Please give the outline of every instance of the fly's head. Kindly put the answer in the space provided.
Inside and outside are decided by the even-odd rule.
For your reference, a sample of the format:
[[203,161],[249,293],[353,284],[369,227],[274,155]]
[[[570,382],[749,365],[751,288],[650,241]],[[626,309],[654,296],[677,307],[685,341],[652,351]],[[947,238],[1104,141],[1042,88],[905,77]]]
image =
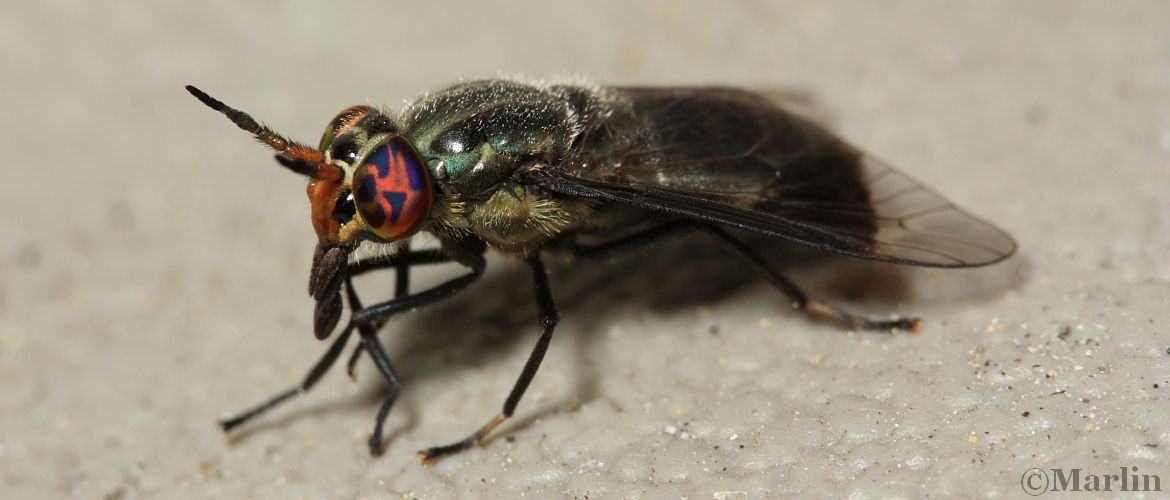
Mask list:
[[341,315],[340,289],[346,276],[345,269],[350,251],[362,240],[392,242],[408,239],[427,223],[432,207],[433,187],[425,162],[411,143],[398,133],[398,129],[391,119],[370,106],[358,105],[343,110],[328,124],[317,149],[291,140],[262,125],[245,113],[230,107],[192,86],[186,89],[203,103],[225,115],[240,128],[251,133],[262,143],[275,150],[278,163],[309,178],[307,193],[310,200],[311,221],[318,238],[318,245],[310,275],[309,291],[317,301],[315,332],[320,339],[331,333]]
[[342,171],[340,182],[311,178],[307,191],[313,207],[313,225],[322,244],[351,245],[363,239],[391,242],[407,239],[420,230],[428,220],[434,196],[432,183],[423,160],[413,145],[400,134],[390,118],[368,106],[354,106],[339,113],[326,128],[319,147],[325,163]]
[[320,246],[328,248],[339,246],[352,247],[363,239],[390,242],[407,239],[421,229],[429,216],[433,195],[432,184],[424,161],[411,143],[399,134],[392,120],[370,106],[358,105],[343,110],[328,124],[317,149],[285,138],[257,122],[247,114],[229,107],[192,86],[186,89],[210,107],[224,114],[241,128],[253,134],[259,141],[275,150],[278,163],[309,178],[307,192],[311,205],[311,218]]

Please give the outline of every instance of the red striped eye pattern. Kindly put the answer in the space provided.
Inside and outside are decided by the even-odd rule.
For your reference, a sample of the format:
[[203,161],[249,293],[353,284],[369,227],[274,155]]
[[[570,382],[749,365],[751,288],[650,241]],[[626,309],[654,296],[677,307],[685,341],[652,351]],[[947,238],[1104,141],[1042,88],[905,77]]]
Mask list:
[[352,189],[358,212],[371,231],[382,239],[392,241],[408,238],[419,230],[427,219],[432,202],[432,187],[422,159],[415,149],[406,139],[395,135],[388,138],[384,144],[376,148],[355,171]]

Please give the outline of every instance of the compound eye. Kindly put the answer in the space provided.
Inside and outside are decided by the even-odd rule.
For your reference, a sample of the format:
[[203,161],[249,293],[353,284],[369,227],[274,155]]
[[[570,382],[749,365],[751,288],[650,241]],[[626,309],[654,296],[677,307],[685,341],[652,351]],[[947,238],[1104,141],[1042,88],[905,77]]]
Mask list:
[[387,241],[394,241],[409,237],[418,231],[426,221],[432,204],[432,186],[426,170],[426,164],[412,145],[400,136],[390,135],[368,153],[355,170],[352,186],[358,213],[375,235]]
[[335,160],[339,160],[348,165],[353,165],[357,159],[360,147],[355,136],[351,135],[344,135],[334,139],[331,144],[329,151],[329,157]]
[[333,140],[344,133],[367,116],[373,111],[373,107],[366,105],[356,105],[345,109],[330,121],[324,132],[318,149],[321,151],[327,151]]

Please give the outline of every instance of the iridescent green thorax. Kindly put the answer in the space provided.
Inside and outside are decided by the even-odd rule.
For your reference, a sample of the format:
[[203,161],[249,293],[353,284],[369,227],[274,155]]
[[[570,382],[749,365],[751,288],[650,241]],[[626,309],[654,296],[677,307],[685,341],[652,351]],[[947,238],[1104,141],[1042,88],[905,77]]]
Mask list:
[[403,133],[417,147],[433,177],[447,193],[457,193],[471,200],[487,199],[495,187],[506,181],[519,169],[539,164],[557,165],[563,160],[580,134],[609,104],[605,93],[585,87],[531,84],[509,81],[476,81],[461,84],[427,96],[407,107],[400,120]]

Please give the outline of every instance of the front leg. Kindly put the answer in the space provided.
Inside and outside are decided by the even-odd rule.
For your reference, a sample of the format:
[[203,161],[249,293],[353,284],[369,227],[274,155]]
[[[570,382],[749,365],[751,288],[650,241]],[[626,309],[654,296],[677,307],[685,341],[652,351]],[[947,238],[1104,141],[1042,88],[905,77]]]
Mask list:
[[[342,336],[348,336],[355,328],[359,330],[364,348],[369,354],[375,365],[390,385],[390,389],[376,416],[374,429],[368,444],[371,455],[379,455],[382,451],[382,436],[384,423],[401,390],[401,384],[388,356],[376,334],[376,329],[372,325],[379,325],[393,315],[427,305],[447,298],[462,290],[481,277],[484,269],[483,265],[477,265],[468,273],[422,292],[397,298],[355,311],[352,316],[349,324],[342,330]],[[351,286],[347,286],[351,303],[360,304]]]
[[[362,309],[352,288],[346,289],[350,296],[351,306],[355,306],[350,323],[337,337],[326,352],[313,366],[300,383],[237,415],[219,422],[225,432],[231,431],[287,401],[309,391],[337,361],[354,330],[359,328],[364,341],[375,338],[376,322],[384,319],[397,312],[426,304],[450,295],[474,281],[483,271],[482,263],[475,264],[471,273],[420,293],[397,298],[370,308]],[[415,265],[435,263],[446,259],[439,260],[433,250],[403,253],[377,262],[357,263],[354,275],[380,268],[404,266],[404,271]],[[380,315],[370,313],[375,308],[391,312]],[[349,277],[341,278],[341,283],[348,283]],[[354,322],[359,316],[365,319]],[[396,375],[391,382],[392,387],[396,379]],[[381,363],[375,360],[381,370]]]
[[[410,273],[411,266],[449,262],[450,258],[444,253],[439,250],[410,251],[409,242],[405,242],[400,252],[388,257],[380,257],[352,262],[347,265],[348,277],[356,276],[367,272],[393,266],[395,270],[395,291],[393,297],[398,298],[409,295]],[[353,351],[346,365],[347,375],[355,381],[355,367],[366,347],[365,340],[361,340]],[[347,281],[348,286],[347,293],[351,314],[363,308],[351,283]],[[364,327],[378,330],[380,325]]]
[[342,303],[341,288],[345,279],[374,270],[390,267],[410,267],[418,265],[447,262],[452,259],[441,250],[405,251],[386,257],[381,257],[349,263],[349,256],[355,247],[349,246],[340,246],[328,247],[319,245],[313,257],[308,288],[310,294],[316,302],[314,313],[314,334],[321,340],[330,337],[342,315]]

